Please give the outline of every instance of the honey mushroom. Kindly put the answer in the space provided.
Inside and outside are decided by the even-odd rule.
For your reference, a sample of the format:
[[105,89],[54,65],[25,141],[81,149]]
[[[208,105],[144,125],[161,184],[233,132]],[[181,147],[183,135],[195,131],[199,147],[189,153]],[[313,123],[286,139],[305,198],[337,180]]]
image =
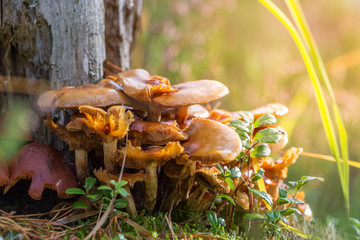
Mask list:
[[[264,115],[268,113],[271,114],[277,118],[282,116],[288,113],[288,108],[284,105],[280,103],[272,103],[265,105],[249,111],[252,113],[254,117],[255,120]],[[239,119],[242,118],[240,114],[241,113],[244,111],[236,111],[238,112],[233,112],[231,113],[234,117]]]
[[0,158],[0,187],[3,186],[9,182],[10,173],[7,165],[3,165]]
[[40,200],[45,187],[57,191],[58,198],[70,198],[74,196],[65,193],[65,189],[78,187],[77,180],[75,173],[61,152],[49,146],[36,143],[31,143],[19,149],[12,159],[10,167],[10,177],[9,184],[5,186],[4,194],[21,179],[32,179],[28,192],[31,197],[36,200]]
[[168,142],[164,147],[154,146],[150,147],[144,151],[140,147],[136,147],[132,146],[131,142],[127,141],[125,149],[125,147],[117,151],[116,159],[120,164],[124,157],[126,150],[126,155],[125,168],[138,169],[145,169],[145,173],[147,174],[147,180],[145,183],[145,206],[150,213],[154,208],[156,203],[158,184],[157,168],[162,166],[171,159],[173,159],[182,154],[184,150],[179,142]]
[[227,126],[213,120],[198,118],[194,118],[189,126],[185,131],[188,135],[188,139],[182,143],[189,161],[183,161],[187,159],[182,157],[183,163],[177,161],[178,164],[184,165],[183,168],[187,169],[186,171],[182,170],[181,171],[187,178],[178,181],[177,187],[173,189],[164,202],[164,209],[168,209],[174,203],[176,205],[178,201],[183,198],[184,190],[179,190],[184,188],[183,181],[189,182],[187,186],[189,192],[189,190],[195,177],[190,170],[194,169],[197,161],[206,166],[210,166],[219,163],[228,163],[236,159],[242,150],[241,141],[237,133]]
[[79,112],[84,114],[85,118],[80,119],[87,127],[86,135],[90,136],[96,134],[102,138],[103,145],[104,161],[105,169],[110,172],[115,172],[117,164],[116,165],[115,156],[117,149],[118,140],[124,138],[127,133],[129,129],[130,124],[134,121],[134,117],[131,111],[126,111],[125,107],[119,106],[112,106],[106,111],[99,108],[95,108],[90,106],[79,106]]
[[[56,91],[49,91],[42,94],[38,100],[38,105],[42,110],[47,111],[54,109],[66,109],[77,110],[82,105],[88,105],[94,107],[106,107],[114,105],[121,105],[128,106],[135,109],[144,110],[143,105],[128,97],[121,91],[115,89],[93,84],[88,84],[77,87],[66,87]],[[61,136],[61,140],[64,141],[69,140],[68,144],[71,144],[71,149],[75,150],[75,162],[77,169],[77,173],[80,181],[82,181],[89,176],[87,151],[95,145],[93,140],[83,137],[79,128],[76,134],[69,134],[64,130],[62,126],[58,125],[57,126],[48,118],[45,122],[46,125],[56,133]],[[70,142],[75,139],[77,139],[76,144]],[[71,131],[71,127],[67,128]],[[92,143],[89,145],[89,141]]]

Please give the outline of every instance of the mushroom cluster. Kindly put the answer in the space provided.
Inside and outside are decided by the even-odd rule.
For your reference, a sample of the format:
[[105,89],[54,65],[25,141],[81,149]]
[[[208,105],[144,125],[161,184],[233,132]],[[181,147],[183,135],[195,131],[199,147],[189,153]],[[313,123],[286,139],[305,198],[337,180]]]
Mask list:
[[[152,76],[144,69],[134,69],[113,74],[95,84],[91,84],[75,87],[66,87],[56,91],[45,92],[39,97],[38,104],[42,110],[49,112],[55,109],[68,109],[71,113],[71,118],[66,122],[56,122],[50,114],[44,122],[58,137],[68,145],[70,151],[75,151],[75,165],[79,183],[83,183],[85,178],[94,174],[100,181],[110,184],[110,180],[117,179],[122,166],[124,166],[124,179],[128,181],[127,190],[128,212],[135,216],[137,209],[145,207],[151,213],[154,209],[167,212],[180,204],[188,206],[197,211],[203,211],[214,201],[218,193],[226,193],[238,200],[239,205],[246,209],[248,203],[247,190],[243,188],[246,177],[233,179],[235,189],[231,189],[227,180],[218,166],[229,167],[234,166],[238,163],[236,159],[243,150],[240,137],[229,124],[230,120],[243,118],[241,112],[230,112],[218,109],[209,110],[204,104],[215,101],[229,93],[228,88],[220,82],[212,80],[201,80],[171,85],[169,79],[156,75]],[[292,162],[285,159],[283,164],[263,159],[260,163],[275,175],[265,176],[272,181],[268,185],[269,191],[273,183],[279,185],[285,174],[276,175],[284,170]],[[287,113],[287,108],[280,104],[271,104],[251,111],[256,118],[268,113],[278,117]],[[279,129],[283,134],[282,141],[268,146],[273,151],[278,151],[287,144],[286,131]],[[280,128],[276,126],[261,126],[257,131],[267,127]],[[248,165],[249,170],[253,171],[253,166]]]

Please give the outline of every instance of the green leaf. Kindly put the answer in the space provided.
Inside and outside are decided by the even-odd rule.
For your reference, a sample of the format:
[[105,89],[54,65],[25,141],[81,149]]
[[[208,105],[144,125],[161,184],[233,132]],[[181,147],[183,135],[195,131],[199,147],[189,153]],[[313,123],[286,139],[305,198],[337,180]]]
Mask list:
[[84,186],[88,193],[90,191],[95,184],[96,182],[96,178],[91,177],[87,177],[85,180],[85,184]]
[[114,189],[108,186],[104,185],[100,186],[97,188],[98,190],[113,191]]
[[302,186],[303,185],[304,185],[309,182],[311,181],[318,180],[322,182],[324,182],[324,179],[320,177],[304,176],[302,176],[301,179],[303,182]]
[[283,210],[280,211],[280,212],[282,216],[287,216],[292,214],[295,213],[295,209],[291,208]]
[[260,168],[257,173],[254,173],[251,178],[251,181],[254,182],[258,181],[259,180],[264,176],[265,170],[261,168]]
[[239,114],[243,119],[245,121],[252,124],[253,122],[254,124],[254,119],[253,114],[247,111],[242,111],[244,112],[239,112]]
[[128,192],[123,188],[120,188],[116,190],[122,197],[124,197],[128,196]]
[[236,129],[235,128],[235,132],[239,135],[240,139],[244,141],[246,140],[250,140],[250,138],[249,134],[243,131]]
[[87,199],[88,198],[93,202],[98,201],[96,200],[102,199],[100,198],[104,195],[101,193],[97,193],[99,194],[91,194],[87,195]]
[[270,220],[275,222],[278,221],[280,219],[280,215],[281,215],[279,211],[275,210],[272,210],[265,213],[265,214],[269,220],[270,218]]
[[219,193],[218,198],[222,199],[220,198],[225,198],[226,199],[235,206],[236,206],[236,205],[234,201],[229,195],[225,194],[220,194]]
[[284,198],[280,197],[277,199],[277,203],[280,204],[288,204],[286,203],[298,204],[303,203],[303,201],[299,199],[295,198]]
[[231,175],[230,173],[229,177],[232,178],[240,178],[242,174],[241,173],[240,169],[239,168],[235,166],[235,167],[230,170]]
[[271,151],[268,145],[266,144],[259,144],[261,145],[257,145],[251,153],[250,155],[253,157],[266,157],[270,155],[271,153]]
[[265,218],[264,216],[258,213],[250,213],[252,214],[247,214],[243,217],[247,220],[255,220],[260,219],[264,220]]
[[89,208],[89,207],[86,203],[81,201],[78,201],[74,203],[73,206],[74,209],[80,209]]
[[211,211],[206,211],[206,215],[209,222],[211,226],[216,227],[214,228],[218,227],[218,221],[217,214],[215,212]]
[[237,120],[232,120],[230,123],[230,125],[238,130],[240,131],[238,132],[244,132],[250,135],[251,133],[251,125],[247,122],[240,120],[239,120],[235,119]]
[[268,127],[257,132],[253,139],[254,142],[271,143],[275,143],[279,142],[282,138],[282,132],[275,128]]
[[85,191],[81,190],[83,189],[77,188],[68,188],[70,189],[66,189],[65,193],[68,194],[75,194],[86,195]]
[[247,148],[245,149],[250,149],[252,147],[250,138],[246,140],[242,140],[242,147]]
[[272,199],[270,195],[268,193],[254,189],[250,188],[248,188],[250,192],[251,192],[260,197],[270,205],[273,205]]
[[229,186],[232,191],[233,189],[234,191],[235,187],[233,183],[233,180],[229,177],[225,177],[225,181]]
[[118,199],[116,200],[115,200],[114,204],[114,208],[119,209],[125,208],[128,204],[127,200],[123,199]]
[[259,126],[266,125],[271,125],[276,123],[276,117],[271,114],[268,113],[260,117],[256,120],[254,124],[254,128],[261,127]]
[[224,176],[224,170],[221,164],[217,163],[219,164],[216,164],[216,165],[218,168],[222,173]]
[[288,194],[287,190],[285,188],[279,187],[279,197],[286,198]]

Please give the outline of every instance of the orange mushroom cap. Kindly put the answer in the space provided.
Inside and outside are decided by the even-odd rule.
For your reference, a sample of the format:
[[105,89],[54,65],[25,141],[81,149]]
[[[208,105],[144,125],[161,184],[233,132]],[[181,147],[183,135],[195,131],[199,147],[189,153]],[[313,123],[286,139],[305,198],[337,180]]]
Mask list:
[[160,95],[164,93],[172,92],[176,91],[170,84],[169,80],[166,78],[158,76],[151,76],[146,70],[142,69],[133,69],[128,71],[124,71],[118,74],[119,80],[123,88],[125,93],[129,96],[139,101],[144,102],[151,102],[152,97]]
[[[141,171],[137,173],[123,173],[121,181],[122,180],[127,181],[130,187],[133,188],[134,184],[137,182],[141,182],[146,181],[148,176],[143,172],[145,171]],[[113,180],[117,181],[119,177],[119,174],[113,174],[109,173],[105,170],[101,168],[98,170],[93,170],[94,174],[98,180],[107,184],[108,185],[110,185],[111,180]]]
[[[260,117],[268,113],[273,115],[276,117],[280,117],[288,113],[288,109],[285,105],[278,103],[272,103],[265,105],[255,109],[249,111],[253,114],[255,120]],[[237,111],[239,112],[232,112],[232,115],[236,118],[242,118],[240,114],[242,111]]]
[[5,193],[21,179],[32,179],[28,194],[34,199],[39,200],[45,188],[56,190],[59,198],[70,198],[74,196],[65,193],[65,189],[78,187],[77,181],[75,173],[61,152],[49,146],[36,143],[31,143],[19,149],[13,158],[10,168],[11,175],[9,184],[5,188]]
[[125,166],[126,168],[141,169],[145,169],[150,163],[156,162],[156,166],[162,166],[171,159],[175,158],[184,152],[183,148],[179,142],[171,142],[167,143],[164,147],[151,147],[145,150],[143,150],[139,147],[132,146],[131,142],[127,141],[126,145],[127,146],[117,151],[116,160],[121,163],[123,160],[125,152],[126,150],[126,155]]
[[188,106],[196,104],[201,104],[216,100],[228,94],[229,92],[228,88],[223,84],[217,81],[213,80],[199,80],[197,81],[187,82],[178,84],[172,86],[178,91],[164,94],[153,98],[153,102],[159,105],[164,106],[171,107]]
[[0,186],[2,186],[8,183],[9,181],[9,179],[10,175],[9,170],[7,165],[2,165],[1,160],[0,163]]
[[188,139],[182,144],[185,149],[188,153],[191,159],[201,161],[203,164],[210,165],[217,163],[226,162],[230,162],[234,160],[240,153],[242,149],[241,141],[237,133],[227,126],[221,123],[208,119],[194,118],[189,127],[185,131],[188,135]]

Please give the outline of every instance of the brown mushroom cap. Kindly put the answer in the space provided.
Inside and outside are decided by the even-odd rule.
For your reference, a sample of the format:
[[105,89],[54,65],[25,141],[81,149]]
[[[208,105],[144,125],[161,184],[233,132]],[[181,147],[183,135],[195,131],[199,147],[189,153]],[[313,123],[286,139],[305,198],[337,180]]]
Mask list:
[[[271,103],[269,104],[268,104],[252,110],[250,111],[253,115],[255,120],[260,117],[268,113],[273,115],[276,117],[280,117],[288,113],[288,109],[285,105],[278,103]],[[241,118],[241,116],[239,113],[243,112],[241,111],[237,111],[239,112],[232,112],[232,115],[236,118]]]
[[208,118],[209,116],[209,112],[206,108],[201,105],[197,104],[193,105],[192,104],[189,108],[189,114],[188,119],[195,118]]
[[133,100],[128,97],[120,91],[115,90],[110,88],[92,84],[88,84],[83,86],[75,87],[66,87],[61,89],[57,91],[49,91],[44,93],[39,97],[38,102],[38,106],[41,108],[53,108],[72,109],[76,109],[82,105],[89,105],[95,107],[105,107],[113,105],[123,105],[130,106],[135,108],[139,105]]
[[97,85],[102,86],[108,88],[114,89],[120,91],[118,90],[123,90],[120,84],[111,79],[106,78],[104,79],[103,79],[96,84]]
[[125,149],[125,147],[117,151],[116,160],[121,163],[123,160],[123,158],[126,150],[126,154],[125,167],[127,168],[140,169],[144,169],[150,164],[156,162],[156,166],[162,166],[171,159],[175,158],[181,154],[182,154],[184,150],[182,146],[181,146],[179,142],[170,142],[165,145],[165,147],[151,147],[145,150],[143,150],[139,147],[132,146],[131,142],[127,141]]
[[208,119],[211,119],[220,122],[225,123],[229,122],[234,118],[231,113],[225,110],[221,109],[215,109],[211,111],[210,112]]
[[13,158],[10,168],[11,175],[9,184],[5,188],[5,193],[21,179],[32,179],[32,181],[28,193],[34,199],[39,200],[45,188],[56,190],[59,198],[70,198],[74,196],[65,193],[65,189],[78,187],[77,181],[75,173],[61,152],[49,146],[35,143],[31,143],[21,148]]
[[136,132],[140,134],[141,144],[158,145],[164,145],[169,142],[187,140],[187,134],[182,131],[177,125],[175,121],[165,122],[150,122],[139,120],[135,120],[130,126],[130,132]]
[[165,93],[176,91],[174,88],[172,88],[168,79],[158,76],[151,76],[146,70],[142,69],[133,69],[128,71],[124,71],[118,74],[119,80],[123,88],[125,93],[129,96],[139,101],[144,102],[151,102],[151,98]]
[[242,149],[241,141],[237,133],[227,126],[221,123],[208,119],[194,118],[189,127],[185,131],[188,135],[188,140],[183,143],[183,146],[188,153],[191,159],[200,161],[205,164],[210,165],[217,163],[225,162],[229,162],[235,159],[240,153]]
[[197,81],[187,82],[178,84],[173,86],[178,91],[164,94],[153,98],[153,102],[159,105],[164,106],[171,107],[188,106],[190,105],[207,103],[218,99],[228,94],[229,92],[228,88],[223,84],[217,81],[213,80],[199,80]]
[[7,165],[2,165],[1,158],[0,161],[0,186],[2,186],[8,183],[9,181],[9,179],[10,175],[9,170]]

